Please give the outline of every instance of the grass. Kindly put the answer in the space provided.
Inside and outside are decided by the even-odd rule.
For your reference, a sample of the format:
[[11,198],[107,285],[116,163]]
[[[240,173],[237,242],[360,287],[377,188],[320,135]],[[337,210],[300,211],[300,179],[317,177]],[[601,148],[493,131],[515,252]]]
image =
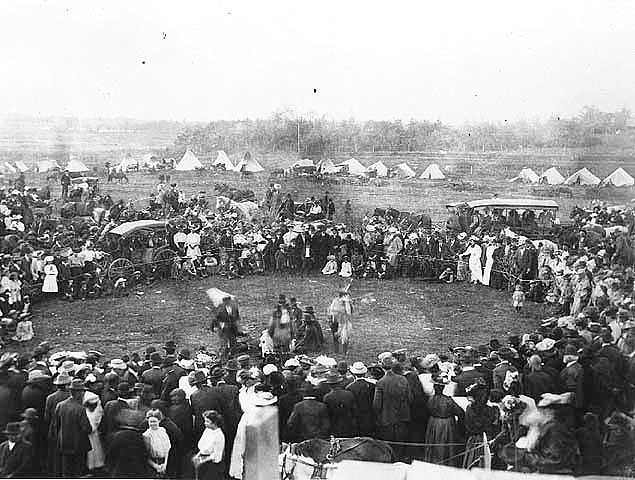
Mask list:
[[[47,338],[55,348],[75,350],[99,349],[110,359],[125,352],[142,351],[148,344],[159,345],[169,339],[194,348],[204,346],[214,349],[218,346],[216,336],[209,329],[211,318],[210,303],[204,291],[213,286],[232,293],[238,297],[244,326],[252,339],[257,339],[265,327],[280,293],[297,297],[303,306],[313,306],[327,338],[327,351],[332,352],[329,330],[326,325],[326,310],[341,284],[340,279],[321,276],[306,277],[286,276],[252,276],[239,280],[228,280],[220,276],[180,284],[164,283],[141,289],[143,296],[132,292],[129,297],[67,302],[54,300],[37,307],[34,322],[36,334],[33,344]],[[398,279],[385,281],[369,280],[354,280],[350,291],[354,301],[354,313],[351,358],[372,362],[381,351],[405,348],[412,354],[447,351],[448,347],[468,344],[475,345],[486,343],[492,338],[504,339],[508,334],[525,332],[538,326],[541,306],[529,304],[520,316],[511,308],[510,294],[495,291],[487,287],[464,284],[450,285]]]

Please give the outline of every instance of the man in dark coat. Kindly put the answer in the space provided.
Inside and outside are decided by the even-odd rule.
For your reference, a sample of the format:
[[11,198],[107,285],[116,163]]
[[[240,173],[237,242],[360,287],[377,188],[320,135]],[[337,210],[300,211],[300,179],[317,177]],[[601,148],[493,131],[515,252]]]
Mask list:
[[47,396],[45,403],[44,416],[44,423],[43,427],[47,432],[47,443],[48,447],[47,458],[47,472],[53,476],[59,475],[61,469],[61,458],[57,452],[57,435],[55,415],[57,405],[70,397],[70,391],[67,389],[71,382],[71,377],[65,372],[61,372],[52,383],[57,387],[56,391]]
[[239,309],[236,303],[232,299],[230,295],[223,297],[221,305],[216,309],[216,313],[212,325],[212,331],[218,330],[219,339],[220,339],[225,353],[228,357],[234,352],[236,345],[236,338],[239,334],[239,326],[240,316]]
[[287,422],[295,405],[299,402],[303,400],[303,396],[298,390],[301,379],[298,375],[292,374],[286,381],[286,387],[285,392],[280,396],[278,401],[279,421],[279,430],[281,440],[285,442],[290,441],[287,431]]
[[536,278],[538,270],[538,253],[531,240],[527,239],[523,245],[519,247],[514,256],[514,261],[517,271],[523,280],[531,280]]
[[62,457],[62,476],[73,478],[82,476],[87,472],[86,457],[91,448],[88,436],[92,429],[82,402],[83,396],[86,389],[83,380],[75,379],[70,384],[71,396],[56,406],[55,418],[58,442],[57,447]]
[[375,424],[373,408],[373,404],[375,385],[366,379],[367,367],[361,362],[355,362],[350,368],[351,373],[355,376],[354,381],[345,388],[352,393],[353,393],[356,407],[355,412],[356,421],[358,432],[360,436],[374,436],[375,432]]
[[558,385],[561,393],[574,393],[573,401],[569,402],[575,410],[578,417],[582,414],[586,403],[586,399],[584,393],[585,380],[583,367],[578,361],[579,357],[576,348],[569,344],[565,346],[563,359],[566,365],[560,373],[558,381]]
[[195,438],[200,438],[205,428],[204,423],[203,413],[208,410],[215,410],[221,412],[223,408],[223,399],[218,389],[212,389],[207,383],[207,379],[203,370],[197,370],[191,374],[188,379],[191,386],[194,386],[198,389],[190,395],[190,401],[192,408],[192,413],[194,417],[194,434]]
[[100,425],[100,430],[104,436],[105,441],[108,443],[112,434],[116,431],[118,423],[118,417],[123,410],[127,410],[131,408],[127,400],[130,394],[130,385],[126,382],[121,382],[117,388],[118,396],[117,398],[106,403],[104,410],[102,421]]
[[231,459],[231,453],[237,429],[242,413],[239,401],[239,387],[228,384],[225,380],[228,373],[223,369],[218,367],[213,369],[210,375],[213,386],[209,389],[219,398],[219,407],[217,410],[223,416],[223,430],[226,440],[226,457]]
[[508,371],[517,371],[516,367],[512,364],[513,354],[512,350],[508,347],[501,347],[498,352],[498,354],[500,361],[495,367],[492,372],[493,388],[502,390],[505,378]]
[[461,373],[454,377],[453,381],[457,384],[454,396],[466,397],[466,388],[473,384],[477,383],[477,379],[481,379],[487,383],[487,380],[481,372],[475,369],[474,365],[476,352],[470,347],[467,347],[455,353],[458,357],[458,360],[461,367]]
[[[413,396],[408,382],[402,374],[402,368],[400,364],[395,362],[382,378],[376,383],[373,407],[376,415],[377,435],[379,439],[391,441],[404,442],[408,441],[408,424],[410,420],[410,406]],[[395,449],[395,453],[399,458],[403,457],[404,449],[399,447]]]
[[155,396],[160,397],[162,392],[164,373],[161,367],[163,360],[159,352],[154,352],[150,355],[151,367],[141,374],[142,381],[144,384],[151,385]]
[[163,375],[164,375],[161,394],[161,400],[169,400],[169,395],[171,391],[178,387],[180,378],[187,375],[187,371],[176,362],[176,357],[172,355],[167,355],[163,362]]
[[21,438],[20,425],[18,422],[10,422],[2,433],[7,436],[7,440],[0,444],[0,478],[28,478],[32,472],[31,468],[34,458],[34,451],[32,445]]
[[30,408],[36,409],[39,418],[42,419],[44,415],[46,400],[47,397],[50,393],[51,387],[51,376],[43,373],[39,370],[33,370],[29,372],[27,384],[22,390],[21,401],[23,409]]
[[287,422],[287,429],[289,437],[295,442],[299,442],[314,438],[328,438],[330,430],[330,421],[327,406],[316,399],[314,389],[308,384],[302,385],[303,400],[295,404],[292,412]]
[[148,466],[148,453],[142,436],[137,427],[132,425],[122,425],[117,431],[113,433],[109,447],[106,454],[105,462],[112,478],[147,478],[151,477]]
[[324,396],[323,401],[326,405],[328,410],[331,427],[331,434],[337,437],[352,437],[357,436],[358,432],[355,420],[355,397],[353,393],[343,388],[342,383],[342,376],[336,372],[332,372],[327,377],[326,382],[331,386],[332,390]]
[[194,438],[193,431],[192,411],[189,403],[186,399],[186,396],[184,391],[180,389],[174,389],[170,394],[170,404],[167,410],[167,415],[182,432],[184,439],[184,443],[187,449],[193,448],[196,439]]

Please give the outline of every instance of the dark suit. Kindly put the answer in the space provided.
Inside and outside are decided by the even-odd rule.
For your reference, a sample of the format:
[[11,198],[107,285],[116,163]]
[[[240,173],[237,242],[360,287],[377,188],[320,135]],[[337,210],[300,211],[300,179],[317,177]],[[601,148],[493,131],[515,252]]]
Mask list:
[[485,377],[482,372],[478,371],[475,369],[470,369],[463,371],[452,380],[457,384],[457,387],[454,396],[466,396],[466,389],[471,385],[477,382],[479,378],[487,383],[487,379]]
[[216,388],[206,386],[202,386],[190,396],[190,401],[194,418],[194,432],[195,438],[200,438],[205,428],[202,414],[208,410],[215,410],[222,414],[223,414],[224,404],[224,399],[222,393]]
[[113,434],[111,443],[106,455],[106,465],[112,478],[149,478],[152,476],[149,471],[148,461],[148,455],[143,438],[138,431],[130,429],[122,429]]
[[323,403],[312,398],[306,398],[295,405],[287,423],[287,426],[290,438],[297,442],[315,438],[327,438],[330,431],[330,421],[327,406]]
[[493,384],[493,388],[502,390],[507,371],[517,371],[516,367],[507,361],[503,361],[496,366],[493,370],[492,375]]
[[102,421],[100,425],[100,429],[104,435],[106,441],[108,442],[113,433],[118,429],[118,423],[117,418],[123,410],[130,409],[130,405],[124,400],[117,398],[106,403],[104,407],[104,412]]
[[[408,424],[410,420],[410,407],[413,397],[408,381],[404,376],[389,371],[376,383],[373,405],[374,410],[376,414],[377,438],[390,441],[405,442],[408,440]],[[397,447],[395,450],[396,455],[400,458],[404,455],[404,448]]]
[[162,392],[164,374],[159,366],[153,366],[153,367],[144,371],[141,375],[142,381],[144,384],[151,385],[153,389],[153,393],[158,397],[160,397]]
[[162,400],[169,401],[169,396],[170,392],[178,387],[180,378],[187,375],[187,373],[183,368],[175,364],[165,369],[164,368],[163,373],[164,377],[162,382],[161,397]]
[[299,402],[303,400],[303,396],[298,392],[289,392],[291,393],[286,393],[280,396],[278,401],[279,421],[279,427],[280,437],[282,441],[289,441],[287,430],[287,422],[295,405]]
[[356,379],[345,388],[352,392],[354,396],[356,405],[355,414],[359,436],[373,436],[375,432],[375,422],[373,408],[373,404],[375,385],[364,379]]
[[0,444],[0,478],[24,478],[29,477],[32,471],[32,462],[34,459],[34,450],[32,445],[28,442],[19,439],[15,444],[13,449],[9,451],[9,442],[5,441]]
[[55,414],[58,437],[57,447],[62,456],[62,475],[66,477],[77,477],[83,475],[86,471],[86,454],[91,449],[88,436],[92,429],[87,416],[85,408],[82,404],[71,396],[67,399],[57,405]]
[[574,407],[579,410],[584,408],[586,400],[584,394],[584,373],[583,368],[579,363],[575,362],[571,366],[567,366],[560,372],[559,381],[560,393],[571,392],[575,394],[575,398],[573,404]]
[[355,410],[356,412],[355,398],[353,393],[340,387],[334,389],[324,396],[323,402],[327,405],[331,427],[331,434],[337,437],[350,437],[357,436],[358,432],[355,420]]
[[48,381],[38,381],[26,385],[22,391],[21,397],[22,409],[30,408],[34,408],[37,410],[39,418],[43,418],[45,409],[46,399],[50,392],[50,385]]
[[556,393],[556,385],[555,378],[546,371],[545,370],[541,370],[528,373],[523,376],[523,382],[522,380],[524,394],[532,398],[537,402],[539,402],[543,393]]

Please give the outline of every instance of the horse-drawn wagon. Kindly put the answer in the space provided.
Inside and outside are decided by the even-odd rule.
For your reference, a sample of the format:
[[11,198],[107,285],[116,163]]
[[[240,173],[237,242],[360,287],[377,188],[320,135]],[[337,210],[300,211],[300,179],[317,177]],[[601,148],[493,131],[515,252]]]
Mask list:
[[103,260],[104,266],[110,279],[115,279],[123,277],[128,278],[132,276],[137,269],[147,273],[156,272],[163,272],[167,275],[177,254],[171,247],[170,238],[167,229],[167,222],[155,220],[139,220],[124,223],[110,230],[103,239],[103,249],[106,254]]

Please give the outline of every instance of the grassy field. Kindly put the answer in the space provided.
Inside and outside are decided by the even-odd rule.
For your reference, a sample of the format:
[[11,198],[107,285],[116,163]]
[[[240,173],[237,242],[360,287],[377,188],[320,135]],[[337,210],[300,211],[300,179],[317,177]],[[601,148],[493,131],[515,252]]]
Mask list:
[[[34,322],[36,337],[32,344],[47,338],[55,348],[74,349],[98,349],[111,358],[126,352],[142,351],[148,344],[159,345],[170,339],[193,348],[205,346],[214,350],[217,346],[216,336],[209,329],[211,317],[210,304],[204,290],[213,286],[236,295],[239,300],[244,326],[252,339],[257,339],[265,326],[280,293],[297,297],[303,306],[313,305],[325,333],[329,333],[325,322],[327,307],[340,285],[338,279],[319,276],[301,278],[269,276],[229,280],[219,277],[180,284],[164,283],[141,289],[143,296],[133,292],[128,298],[109,298],[73,302],[53,301],[37,306]],[[410,353],[446,352],[449,346],[486,344],[491,338],[505,339],[507,334],[524,332],[539,325],[541,306],[530,304],[520,316],[512,309],[509,295],[482,286],[437,284],[403,280],[383,281],[353,281],[351,289],[355,310],[351,357],[368,362],[375,360],[379,352],[406,347]],[[329,338],[326,351],[332,352],[332,343]]]
[[[96,348],[111,356],[143,349],[147,344],[157,344],[173,337],[178,344],[216,346],[216,337],[209,331],[210,313],[205,290],[213,285],[239,296],[243,316],[252,338],[257,338],[265,325],[279,293],[295,296],[305,305],[314,305],[324,328],[325,311],[338,286],[338,280],[317,276],[312,278],[254,277],[230,281],[221,277],[182,284],[167,283],[144,289],[143,295],[132,294],[127,298],[68,303],[57,300],[37,307],[35,319],[36,340],[51,339],[54,347],[86,349]],[[379,282],[373,281],[355,281],[351,293],[356,299],[355,329],[351,356],[369,362],[381,351],[403,347],[414,353],[443,352],[451,345],[484,343],[493,338],[526,331],[537,326],[542,307],[529,304],[521,317],[512,310],[509,295],[486,288],[467,285],[444,285],[403,280]],[[380,159],[390,167],[405,160],[419,173],[431,160],[439,163],[451,179],[471,182],[472,188],[466,191],[453,190],[448,183],[416,180],[388,180],[380,186],[343,183],[323,185],[301,178],[270,179],[267,173],[245,178],[230,173],[194,172],[167,172],[188,195],[203,190],[212,196],[214,183],[224,182],[237,187],[253,189],[260,198],[271,181],[281,184],[283,192],[290,192],[297,200],[310,195],[321,196],[327,189],[335,199],[340,220],[344,201],[350,198],[357,218],[377,207],[392,207],[402,210],[428,212],[438,224],[446,219],[445,202],[485,198],[497,194],[501,196],[530,196],[530,186],[507,182],[524,165],[533,166],[539,171],[555,164],[563,174],[573,171],[581,165],[558,157],[544,159],[518,158],[514,160],[496,157],[475,159],[468,155],[442,158],[411,155],[363,155],[358,158],[367,165]],[[158,174],[130,173],[130,184],[102,184],[102,191],[110,193],[114,199],[132,199],[142,208],[157,182]],[[573,205],[586,205],[596,195],[583,188],[574,187],[574,198],[556,199],[561,206],[561,216],[566,217]],[[611,189],[602,190],[603,199],[616,203],[628,202],[634,196],[633,189]],[[292,156],[268,155],[260,160],[266,169],[290,165]],[[599,176],[609,174],[616,162],[588,165]],[[38,186],[45,184],[44,175],[27,174],[27,183]],[[54,196],[59,196],[59,185],[51,184]]]

